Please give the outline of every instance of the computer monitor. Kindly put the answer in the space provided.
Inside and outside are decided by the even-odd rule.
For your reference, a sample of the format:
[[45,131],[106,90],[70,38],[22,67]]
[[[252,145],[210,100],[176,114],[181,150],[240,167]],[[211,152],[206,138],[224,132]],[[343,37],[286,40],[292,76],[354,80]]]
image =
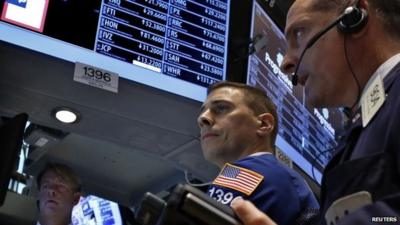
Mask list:
[[[226,79],[227,56],[230,0],[224,0],[123,0],[93,0],[89,1],[75,0],[1,0],[0,40],[60,58],[72,62],[91,66],[115,73],[120,77],[196,100],[203,101],[206,96],[206,87],[212,83]],[[87,75],[102,77],[101,81],[107,85],[110,79],[101,75],[88,73]]]
[[21,148],[25,126],[29,115],[22,113],[24,114],[19,114],[14,117],[10,119],[0,118],[0,175],[0,206],[3,205],[6,195],[8,188],[9,183],[13,170],[14,172],[15,167]]
[[283,152],[299,167],[307,174],[320,184],[323,169],[330,158],[333,148],[337,145],[336,138],[338,131],[342,127],[344,118],[342,112],[337,109],[316,109],[309,106],[305,103],[305,94],[303,86],[293,86],[289,77],[281,72],[279,68],[282,62],[284,54],[287,48],[282,30],[267,13],[264,5],[254,0],[253,7],[251,29],[250,33],[253,38],[257,35],[266,37],[267,43],[264,49],[262,49],[249,57],[247,83],[251,85],[259,87],[264,90],[276,105],[279,119],[279,127],[276,145]]

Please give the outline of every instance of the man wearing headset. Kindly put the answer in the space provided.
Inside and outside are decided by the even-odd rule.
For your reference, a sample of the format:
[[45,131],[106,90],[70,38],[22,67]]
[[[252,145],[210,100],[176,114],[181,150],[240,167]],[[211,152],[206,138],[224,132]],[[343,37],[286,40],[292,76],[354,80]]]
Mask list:
[[[288,49],[282,65],[282,70],[287,73],[294,73],[300,84],[304,86],[308,102],[317,107],[345,107],[349,115],[349,124],[332,159],[325,169],[321,189],[321,211],[320,224],[353,224],[400,223],[400,70],[400,0],[296,0],[288,12],[285,32],[288,45]],[[254,208],[249,202],[238,200],[231,205],[245,224],[274,224],[267,216]]]

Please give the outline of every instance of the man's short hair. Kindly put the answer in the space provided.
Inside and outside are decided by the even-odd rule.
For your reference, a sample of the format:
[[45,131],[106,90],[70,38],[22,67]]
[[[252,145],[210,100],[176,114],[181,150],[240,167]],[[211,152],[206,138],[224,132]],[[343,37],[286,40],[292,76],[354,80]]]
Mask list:
[[81,178],[77,175],[73,169],[66,165],[58,163],[48,162],[45,166],[40,172],[37,177],[36,181],[39,189],[40,191],[42,178],[45,173],[49,171],[53,171],[54,172],[61,177],[70,184],[74,192],[80,192],[82,188]]
[[271,147],[274,147],[278,130],[278,118],[275,105],[263,90],[245,84],[225,81],[226,82],[221,82],[215,83],[209,86],[207,92],[208,95],[215,90],[220,88],[229,87],[234,88],[240,90],[244,93],[244,98],[245,102],[250,109],[256,114],[254,115],[259,115],[263,113],[271,113],[274,118],[274,128],[271,134]]

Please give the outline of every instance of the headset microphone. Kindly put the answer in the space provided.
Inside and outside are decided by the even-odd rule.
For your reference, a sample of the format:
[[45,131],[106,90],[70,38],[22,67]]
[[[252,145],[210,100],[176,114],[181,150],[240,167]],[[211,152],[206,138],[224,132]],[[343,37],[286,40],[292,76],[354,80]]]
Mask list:
[[298,82],[298,77],[297,73],[301,62],[306,50],[313,46],[319,39],[331,29],[336,26],[337,26],[340,31],[347,33],[355,32],[359,30],[366,24],[367,20],[367,12],[354,6],[351,6],[346,8],[344,12],[335,20],[323,29],[314,35],[307,43],[300,56],[294,72],[292,78],[292,82],[293,86],[296,86]]

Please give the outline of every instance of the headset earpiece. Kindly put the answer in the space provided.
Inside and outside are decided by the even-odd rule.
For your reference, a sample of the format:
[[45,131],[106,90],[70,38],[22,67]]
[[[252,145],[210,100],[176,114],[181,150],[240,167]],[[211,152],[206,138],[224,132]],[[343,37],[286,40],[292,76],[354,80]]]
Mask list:
[[352,33],[356,32],[360,30],[366,25],[368,18],[368,14],[365,10],[355,6],[350,6],[345,9],[344,15],[337,25],[337,28],[341,31],[345,33]]

